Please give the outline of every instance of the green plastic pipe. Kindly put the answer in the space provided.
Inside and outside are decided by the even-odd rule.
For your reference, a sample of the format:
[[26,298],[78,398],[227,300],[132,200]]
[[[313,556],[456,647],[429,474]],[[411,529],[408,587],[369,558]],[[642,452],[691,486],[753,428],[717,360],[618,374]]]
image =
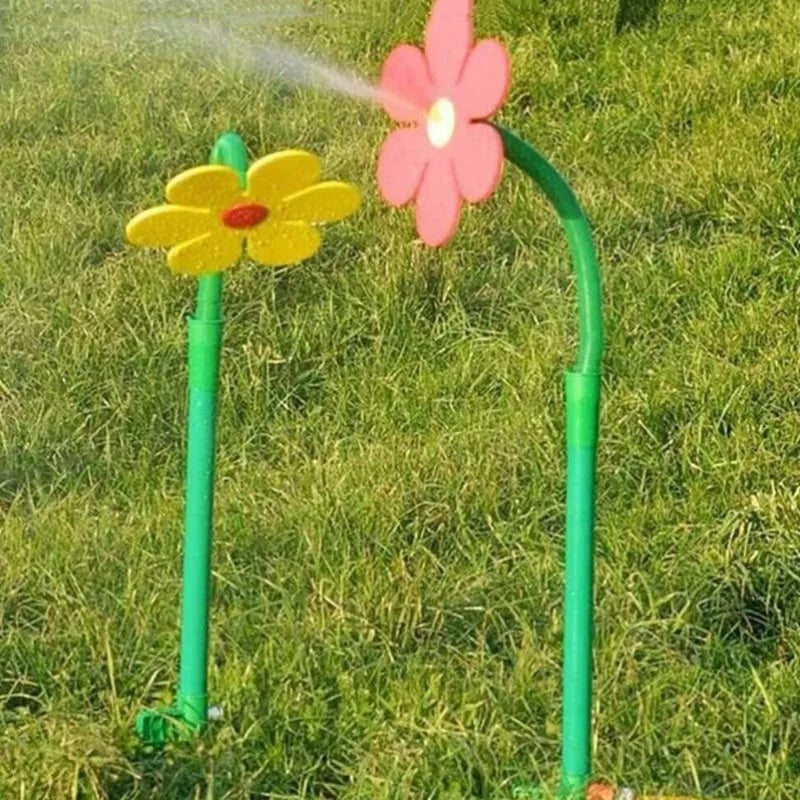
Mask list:
[[526,173],[542,190],[558,214],[567,237],[575,275],[578,305],[579,349],[576,362],[565,374],[567,463],[565,579],[564,598],[561,797],[583,799],[591,768],[591,735],[594,525],[596,459],[600,389],[600,365],[603,348],[602,300],[598,265],[590,228],[584,212],[570,186],[551,164],[531,146],[500,126],[496,126],[502,136],[506,157]]
[[[188,319],[188,415],[187,454],[179,683],[177,706],[182,722],[196,732],[206,726],[208,712],[207,677],[214,478],[216,413],[222,327],[222,278],[220,274],[199,277],[195,313]],[[227,165],[236,170],[242,187],[246,186],[247,156],[244,144],[238,134],[226,133],[217,140],[211,155],[211,163]]]

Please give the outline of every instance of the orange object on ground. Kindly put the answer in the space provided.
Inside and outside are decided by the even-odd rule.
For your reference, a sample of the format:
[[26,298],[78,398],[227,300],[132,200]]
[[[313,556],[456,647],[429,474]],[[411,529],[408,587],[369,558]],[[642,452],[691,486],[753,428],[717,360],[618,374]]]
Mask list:
[[638,795],[631,789],[627,787],[618,788],[608,784],[598,783],[592,783],[587,787],[586,796],[586,800],[697,800],[697,798],[659,795]]
[[614,800],[615,788],[607,784],[592,783],[587,787],[586,800]]

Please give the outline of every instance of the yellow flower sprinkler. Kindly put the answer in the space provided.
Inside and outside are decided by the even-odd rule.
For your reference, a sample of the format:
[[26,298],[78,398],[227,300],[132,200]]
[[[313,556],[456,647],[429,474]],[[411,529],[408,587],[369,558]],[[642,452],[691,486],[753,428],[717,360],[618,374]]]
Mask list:
[[166,260],[174,272],[199,278],[196,311],[188,320],[188,380],[189,386],[179,686],[174,706],[140,712],[135,723],[138,736],[146,744],[154,746],[204,730],[208,719],[220,716],[219,708],[209,708],[207,690],[208,631],[217,391],[222,328],[221,310],[222,272],[239,263],[244,251],[255,262],[274,268],[294,265],[313,256],[322,244],[318,224],[342,220],[356,211],[361,203],[359,190],[347,183],[320,180],[322,172],[320,160],[306,151],[288,150],[261,158],[248,168],[245,146],[238,134],[228,133],[219,138],[211,154],[211,164],[182,172],[167,184],[166,195],[168,203],[139,213],[126,227],[127,239],[134,245],[170,248]]
[[322,243],[316,224],[341,220],[354,212],[360,204],[359,190],[348,184],[330,181],[320,183],[321,163],[317,157],[305,151],[287,150],[259,159],[246,171],[243,188],[240,173],[230,166],[215,164],[190,169],[173,178],[167,185],[166,198],[171,203],[143,211],[128,224],[126,231],[130,243],[152,247],[171,247],[166,261],[174,272],[197,276],[217,273],[235,265],[241,259],[243,244],[250,259],[268,266],[278,267],[296,264],[314,255]]

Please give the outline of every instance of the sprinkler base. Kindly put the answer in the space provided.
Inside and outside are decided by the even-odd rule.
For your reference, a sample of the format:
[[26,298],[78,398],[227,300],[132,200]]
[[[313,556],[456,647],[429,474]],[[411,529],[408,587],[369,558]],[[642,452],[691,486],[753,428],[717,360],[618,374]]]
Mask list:
[[142,710],[136,715],[135,728],[137,736],[144,745],[160,749],[170,742],[188,741],[205,730],[205,723],[197,724],[188,720],[180,708],[173,706]]
[[[630,787],[622,786],[616,787],[609,784],[591,782],[583,789],[567,788],[563,787],[555,793],[548,793],[539,785],[531,783],[521,784],[514,787],[512,794],[513,800],[659,800],[658,798],[640,796]],[[694,800],[690,798],[669,798],[665,797],[660,800]]]

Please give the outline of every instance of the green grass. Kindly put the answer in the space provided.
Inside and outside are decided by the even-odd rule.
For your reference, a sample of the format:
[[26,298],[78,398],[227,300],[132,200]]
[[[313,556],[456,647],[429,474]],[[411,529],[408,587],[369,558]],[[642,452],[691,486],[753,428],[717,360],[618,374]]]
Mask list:
[[[373,182],[375,155],[389,124],[379,111],[223,68],[158,57],[122,29],[103,40],[66,31],[88,5],[11,0],[0,13],[0,622],[0,798],[233,799],[253,798],[505,798],[519,776],[553,780],[558,770],[564,468],[561,375],[575,351],[573,283],[558,222],[524,178],[510,168],[496,197],[466,214],[455,242],[441,253],[419,249],[408,212],[383,208]],[[608,337],[599,470],[595,773],[645,789],[744,800],[790,800],[800,795],[800,223],[800,11],[795,0],[665,0],[656,19],[614,35],[617,5],[611,0],[477,0],[478,32],[503,36],[516,76],[500,120],[549,155],[575,186],[593,222],[604,275]],[[226,281],[210,689],[228,717],[206,740],[150,760],[137,751],[131,730],[137,709],[172,699],[177,669],[184,419],[184,314],[191,309],[193,283],[169,275],[162,254],[126,247],[123,224],[136,212],[160,201],[167,178],[205,160],[217,134],[233,126],[255,156],[287,147],[307,147],[323,155],[327,175],[363,186],[366,204],[359,216],[327,230],[321,255],[297,269],[270,274],[246,263]],[[372,78],[394,42],[422,37],[425,3],[336,0],[326,20],[293,23],[286,34]]]

